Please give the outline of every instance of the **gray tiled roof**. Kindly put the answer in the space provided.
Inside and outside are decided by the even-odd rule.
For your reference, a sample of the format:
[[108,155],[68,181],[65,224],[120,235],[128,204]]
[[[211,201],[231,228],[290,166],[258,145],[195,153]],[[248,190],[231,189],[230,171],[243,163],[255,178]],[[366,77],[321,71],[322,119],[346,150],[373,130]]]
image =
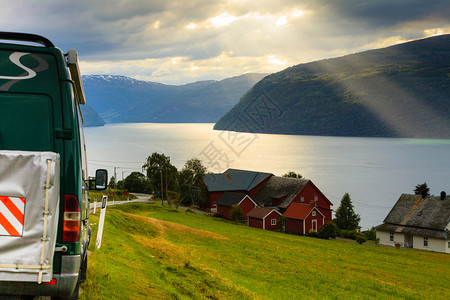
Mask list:
[[419,195],[402,194],[394,206],[385,219],[383,224],[376,227],[377,230],[408,233],[423,236],[427,236],[439,238],[447,238],[448,232],[448,228],[450,221],[450,197],[447,196],[443,201],[438,197],[431,196],[423,198]]
[[245,194],[229,192],[225,192],[217,201],[216,204],[218,205],[230,207],[238,203],[248,195]]
[[278,206],[282,208],[287,208],[294,198],[299,194],[302,188],[310,181],[306,179],[290,178],[284,177],[272,176],[266,183],[255,195],[252,199],[259,205],[271,205],[274,198],[286,197],[283,202]]
[[233,169],[229,169],[221,174],[206,174],[203,181],[210,192],[221,191],[249,191],[268,177],[273,175],[272,174],[263,172],[258,172],[242,170]]

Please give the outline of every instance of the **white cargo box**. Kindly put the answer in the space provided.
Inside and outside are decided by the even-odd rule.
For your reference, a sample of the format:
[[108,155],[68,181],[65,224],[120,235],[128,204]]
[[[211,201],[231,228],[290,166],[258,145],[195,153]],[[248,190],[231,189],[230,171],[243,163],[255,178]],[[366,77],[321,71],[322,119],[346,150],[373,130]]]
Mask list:
[[58,227],[60,180],[59,154],[51,152],[8,151],[0,150],[0,281],[12,281],[47,282],[52,280],[52,265]]

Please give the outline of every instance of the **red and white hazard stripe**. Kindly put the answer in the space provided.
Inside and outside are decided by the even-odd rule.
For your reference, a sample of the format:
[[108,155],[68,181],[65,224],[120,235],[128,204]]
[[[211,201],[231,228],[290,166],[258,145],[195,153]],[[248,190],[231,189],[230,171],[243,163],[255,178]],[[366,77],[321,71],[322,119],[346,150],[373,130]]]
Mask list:
[[12,197],[0,196],[0,235],[7,236],[22,236],[23,232],[24,216],[25,198],[19,197]]

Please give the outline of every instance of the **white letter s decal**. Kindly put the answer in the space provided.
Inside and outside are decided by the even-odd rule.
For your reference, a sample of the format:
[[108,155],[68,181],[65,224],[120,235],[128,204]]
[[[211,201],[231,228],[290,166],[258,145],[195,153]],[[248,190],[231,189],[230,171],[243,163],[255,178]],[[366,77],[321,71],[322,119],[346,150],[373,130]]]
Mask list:
[[13,80],[19,80],[30,79],[36,76],[36,72],[29,68],[25,66],[20,62],[20,58],[25,55],[29,54],[30,53],[14,52],[9,56],[10,61],[28,73],[29,74],[27,74],[23,76],[1,76],[0,74],[0,79]]

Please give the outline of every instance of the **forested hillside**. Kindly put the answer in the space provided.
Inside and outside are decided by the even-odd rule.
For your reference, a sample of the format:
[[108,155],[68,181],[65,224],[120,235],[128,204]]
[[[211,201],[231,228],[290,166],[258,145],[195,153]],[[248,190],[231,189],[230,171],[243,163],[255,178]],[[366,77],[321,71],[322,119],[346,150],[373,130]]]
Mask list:
[[235,107],[215,124],[215,129],[267,133],[338,136],[372,136],[405,137],[450,138],[450,35],[443,35],[375,50],[368,51],[337,58],[297,65],[266,77],[249,90]]
[[83,125],[86,127],[90,127],[103,126],[105,123],[100,117],[96,111],[88,104],[86,104],[80,106],[82,112],[84,123],[83,121]]

